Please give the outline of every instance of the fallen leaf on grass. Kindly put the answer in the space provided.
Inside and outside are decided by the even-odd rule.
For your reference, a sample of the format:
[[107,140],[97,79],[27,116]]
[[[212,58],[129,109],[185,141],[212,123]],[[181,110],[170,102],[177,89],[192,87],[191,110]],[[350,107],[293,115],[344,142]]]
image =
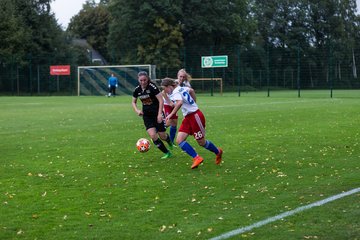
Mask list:
[[164,225],[162,225],[159,230],[160,232],[164,232],[165,231],[167,227]]

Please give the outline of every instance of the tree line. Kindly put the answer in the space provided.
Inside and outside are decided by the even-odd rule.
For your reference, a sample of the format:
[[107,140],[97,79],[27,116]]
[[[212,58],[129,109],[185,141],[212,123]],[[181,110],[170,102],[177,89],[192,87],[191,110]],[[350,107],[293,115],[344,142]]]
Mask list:
[[81,65],[89,63],[86,50],[71,44],[73,38],[84,38],[108,60],[109,64],[123,64],[146,63],[156,64],[158,68],[171,67],[182,67],[185,58],[183,49],[187,49],[195,54],[205,48],[218,49],[236,45],[248,50],[261,49],[260,58],[266,56],[261,51],[268,50],[274,52],[281,50],[281,54],[297,54],[299,50],[303,56],[312,56],[315,60],[308,64],[326,64],[316,59],[331,51],[340,56],[359,49],[360,37],[360,19],[357,13],[355,0],[197,0],[180,1],[170,0],[159,0],[155,1],[141,0],[101,0],[98,4],[93,0],[88,0],[78,14],[73,17],[67,29],[63,31],[50,7],[51,0],[0,0],[0,63],[15,61],[25,64],[29,61],[63,63]]
[[80,13],[71,20],[68,31],[74,36],[86,38],[110,60],[114,62],[121,61],[125,63],[136,62],[153,62],[157,64],[178,65],[180,57],[180,48],[192,46],[217,46],[233,45],[252,46],[288,49],[300,46],[304,53],[315,49],[324,50],[330,43],[332,48],[345,50],[358,47],[360,20],[357,14],[355,0],[240,0],[230,1],[224,0],[202,1],[197,0],[181,1],[161,0],[153,1],[135,0],[131,1],[121,0],[113,0],[109,1],[101,1],[98,5],[89,0]]

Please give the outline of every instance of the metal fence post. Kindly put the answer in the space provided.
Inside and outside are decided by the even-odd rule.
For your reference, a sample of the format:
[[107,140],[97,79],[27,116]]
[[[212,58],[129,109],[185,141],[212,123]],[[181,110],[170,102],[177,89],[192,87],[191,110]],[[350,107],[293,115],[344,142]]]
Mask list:
[[300,47],[298,42],[297,53],[297,82],[298,96],[300,99]]
[[240,88],[241,82],[241,74],[240,76],[241,67],[240,69],[241,64],[240,53],[241,55],[240,51],[241,46],[239,45],[237,45],[237,73],[238,89],[238,95],[240,98],[241,92],[241,86]]

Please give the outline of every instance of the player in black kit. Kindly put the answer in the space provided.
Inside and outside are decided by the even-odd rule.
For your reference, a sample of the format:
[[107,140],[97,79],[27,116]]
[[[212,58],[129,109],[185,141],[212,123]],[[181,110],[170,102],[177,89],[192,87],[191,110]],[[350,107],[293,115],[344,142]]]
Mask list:
[[[173,145],[167,133],[166,132],[163,114],[163,104],[164,104],[162,95],[159,89],[150,79],[146,71],[142,71],[138,73],[138,77],[139,85],[135,89],[133,93],[132,105],[134,110],[138,115],[143,117],[144,124],[147,132],[154,144],[158,148],[165,154],[161,159],[165,159],[171,157],[171,152],[167,149],[162,140],[166,141],[169,145],[169,148],[172,149]],[[142,103],[142,110],[138,109],[137,105],[137,101],[138,97]]]

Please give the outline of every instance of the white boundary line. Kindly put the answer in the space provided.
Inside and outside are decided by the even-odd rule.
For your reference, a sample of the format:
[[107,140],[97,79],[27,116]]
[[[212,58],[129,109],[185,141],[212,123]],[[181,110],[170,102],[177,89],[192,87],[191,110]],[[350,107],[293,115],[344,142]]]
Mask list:
[[[329,99],[320,99],[314,100],[316,99],[309,100],[305,100],[286,101],[270,102],[255,103],[251,103],[247,104],[247,103],[242,104],[224,105],[217,105],[205,106],[208,108],[221,108],[238,107],[243,107],[252,106],[265,105],[284,104],[303,103],[307,103],[317,101],[328,101]],[[332,101],[338,101],[338,99],[330,99]]]
[[355,189],[336,195],[330,197],[313,203],[311,204],[296,208],[296,209],[289,211],[283,213],[266,219],[255,223],[251,225],[233,230],[218,236],[210,239],[211,240],[215,240],[226,239],[243,233],[262,226],[267,224],[284,218],[314,207],[321,206],[325,204],[350,195],[360,192],[360,188],[355,188]]

